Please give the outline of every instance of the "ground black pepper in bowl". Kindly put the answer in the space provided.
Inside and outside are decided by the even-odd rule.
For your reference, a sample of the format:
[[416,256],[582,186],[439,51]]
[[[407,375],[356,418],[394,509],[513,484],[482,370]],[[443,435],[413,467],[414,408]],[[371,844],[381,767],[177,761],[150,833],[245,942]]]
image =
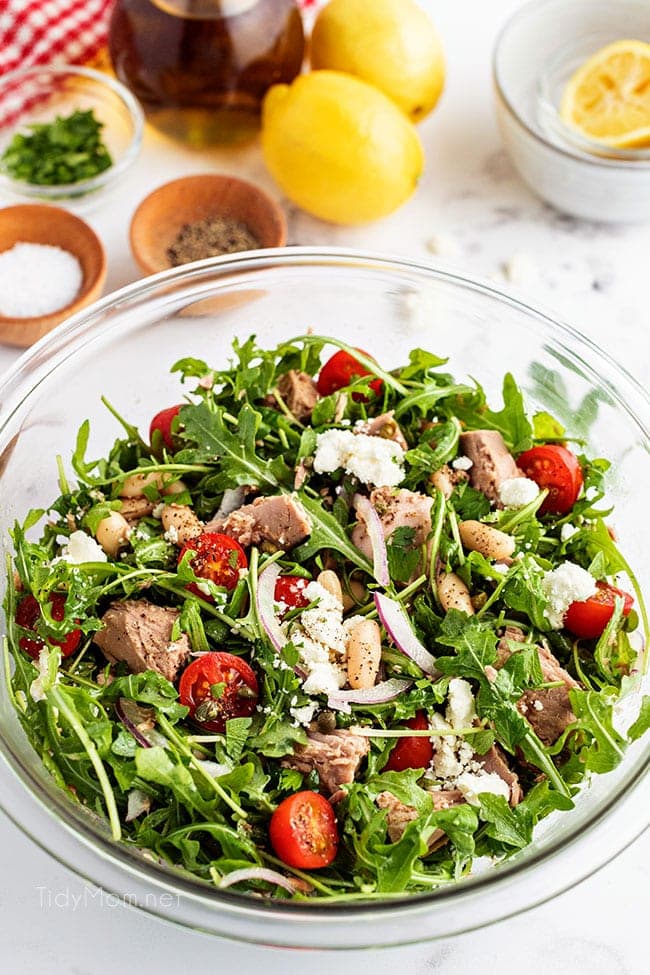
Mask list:
[[212,217],[195,223],[183,225],[173,244],[166,250],[171,266],[176,266],[224,254],[256,249],[260,247],[260,241],[250,230],[245,223],[225,217]]

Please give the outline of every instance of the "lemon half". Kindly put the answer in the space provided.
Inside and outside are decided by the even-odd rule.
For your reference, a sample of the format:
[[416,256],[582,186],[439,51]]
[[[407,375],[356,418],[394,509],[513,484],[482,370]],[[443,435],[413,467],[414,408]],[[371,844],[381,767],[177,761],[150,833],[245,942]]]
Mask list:
[[650,145],[650,44],[635,40],[621,40],[602,48],[577,70],[568,83],[561,100],[560,115],[563,121],[591,140],[616,148],[632,148]]

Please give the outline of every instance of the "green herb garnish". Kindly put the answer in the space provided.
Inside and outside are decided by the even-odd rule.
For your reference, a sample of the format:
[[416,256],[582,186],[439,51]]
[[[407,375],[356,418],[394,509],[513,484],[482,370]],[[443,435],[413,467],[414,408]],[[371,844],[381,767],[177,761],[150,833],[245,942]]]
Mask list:
[[35,185],[69,185],[90,179],[112,166],[112,158],[101,138],[102,123],[95,117],[92,109],[84,111],[78,110],[67,116],[57,116],[53,122],[31,124],[28,128],[28,133],[16,133],[0,159],[0,168],[14,179]]

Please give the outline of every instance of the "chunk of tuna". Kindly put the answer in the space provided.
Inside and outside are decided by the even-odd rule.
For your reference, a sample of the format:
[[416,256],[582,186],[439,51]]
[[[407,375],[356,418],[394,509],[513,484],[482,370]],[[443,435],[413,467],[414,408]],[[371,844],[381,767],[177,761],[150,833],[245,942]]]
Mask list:
[[492,773],[498,775],[508,786],[510,790],[510,797],[509,801],[511,806],[517,805],[523,799],[523,792],[521,788],[517,774],[509,767],[504,754],[500,747],[495,744],[483,755],[476,754],[475,759],[483,768],[488,773]]
[[140,673],[150,669],[156,671],[172,682],[189,659],[191,647],[185,633],[172,643],[172,629],[179,615],[177,610],[152,604],[145,600],[127,600],[113,603],[102,617],[103,628],[95,634],[94,641],[110,663],[125,662],[132,673]]
[[[382,526],[384,536],[387,540],[397,528],[405,527],[414,528],[413,547],[422,546],[431,531],[431,508],[433,499],[422,494],[403,489],[394,489],[387,487],[380,487],[373,490],[370,495],[370,502],[378,513]],[[364,521],[360,518],[352,533],[352,543],[368,558],[372,558],[372,549]]]
[[[537,650],[544,681],[549,683],[561,681],[563,686],[526,690],[517,703],[517,707],[526,718],[544,745],[552,745],[576,718],[569,699],[569,690],[581,686],[562,666],[557,659],[547,647],[538,645]],[[501,668],[513,651],[509,645],[509,641],[522,642],[525,638],[521,630],[515,627],[507,627],[497,646],[497,659],[494,666]]]
[[361,762],[369,750],[368,739],[345,729],[338,730],[325,734],[310,728],[306,745],[296,747],[294,754],[283,758],[281,762],[283,767],[294,769],[306,775],[316,769],[320,780],[321,790],[329,795],[334,795],[342,785],[353,782]]
[[319,398],[318,392],[313,378],[306,373],[295,370],[290,370],[285,374],[281,375],[278,379],[277,386],[279,393],[290,412],[300,421],[309,419],[315,405]]
[[486,430],[473,430],[460,435],[460,449],[473,463],[468,472],[471,486],[485,494],[492,503],[500,505],[499,489],[502,482],[509,479],[523,476],[514,459],[508,450],[502,436],[498,431]]
[[297,499],[287,495],[279,495],[268,497],[261,497],[252,502],[237,509],[224,518],[215,518],[205,526],[205,531],[223,533],[239,542],[242,546],[257,545],[264,542],[276,549],[289,550],[301,542],[311,533],[311,523],[305,510]]
[[[417,819],[418,814],[415,808],[399,801],[389,790],[378,794],[376,801],[378,808],[387,810],[387,833],[391,842],[396,842],[400,839],[409,823]],[[465,802],[461,792],[457,790],[442,790],[431,793],[435,811],[450,808]],[[429,851],[433,851],[447,842],[447,837],[442,829],[436,829],[428,841]]]

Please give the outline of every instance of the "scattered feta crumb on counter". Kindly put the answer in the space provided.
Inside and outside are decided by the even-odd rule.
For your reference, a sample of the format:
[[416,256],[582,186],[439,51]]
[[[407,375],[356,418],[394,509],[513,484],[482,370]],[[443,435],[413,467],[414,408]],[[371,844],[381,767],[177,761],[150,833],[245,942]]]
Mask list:
[[460,254],[460,247],[456,238],[448,234],[440,233],[431,235],[426,243],[427,250],[431,253],[438,256],[451,258],[456,257]]
[[341,468],[348,473],[358,477],[361,482],[378,486],[395,486],[401,483],[405,475],[403,466],[404,450],[395,442],[385,438],[344,430],[332,429],[318,435],[313,467],[317,473],[329,473]]
[[79,262],[73,254],[59,247],[35,243],[17,242],[11,248],[0,253],[0,314],[11,317],[26,318],[49,314],[64,308],[78,296],[83,280],[83,273]]
[[537,484],[531,479],[524,477],[515,477],[513,478],[508,478],[501,482],[499,489],[499,497],[501,502],[505,507],[512,508],[522,508],[536,499],[540,490]]
[[459,471],[466,471],[470,470],[473,466],[473,461],[468,457],[461,455],[453,460],[451,463],[452,469]]
[[510,283],[523,285],[531,282],[537,279],[538,275],[538,268],[532,257],[528,254],[517,250],[503,266],[503,275]]
[[95,539],[83,531],[78,530],[71,533],[67,543],[62,550],[61,554],[61,558],[69,564],[78,565],[90,562],[107,562],[107,555]]
[[544,614],[553,629],[561,629],[565,615],[570,605],[575,601],[583,601],[594,595],[597,591],[595,580],[586,570],[571,562],[565,562],[553,570],[545,573],[542,583],[542,589],[548,601]]

